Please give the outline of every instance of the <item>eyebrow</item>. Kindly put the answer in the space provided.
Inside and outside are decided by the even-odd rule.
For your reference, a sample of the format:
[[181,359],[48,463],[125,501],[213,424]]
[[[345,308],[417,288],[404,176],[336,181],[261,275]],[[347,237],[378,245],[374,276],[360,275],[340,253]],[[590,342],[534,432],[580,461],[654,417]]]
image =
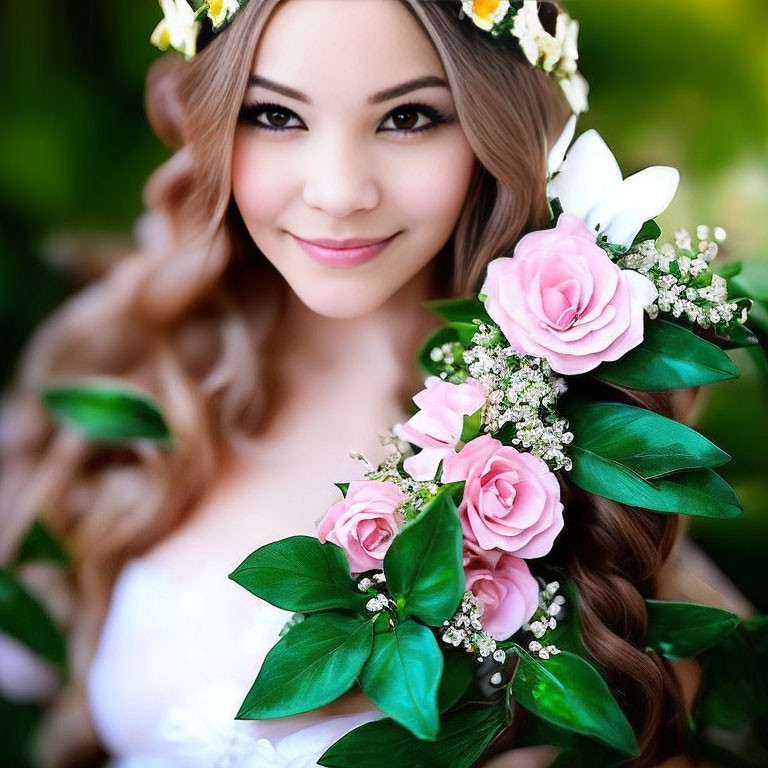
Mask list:
[[[412,91],[428,87],[442,87],[449,88],[449,84],[442,78],[435,76],[423,76],[378,92],[368,97],[367,104],[373,105],[401,96]],[[249,87],[260,86],[305,103],[311,104],[311,100],[304,94],[294,89],[258,75],[252,75],[249,80]]]

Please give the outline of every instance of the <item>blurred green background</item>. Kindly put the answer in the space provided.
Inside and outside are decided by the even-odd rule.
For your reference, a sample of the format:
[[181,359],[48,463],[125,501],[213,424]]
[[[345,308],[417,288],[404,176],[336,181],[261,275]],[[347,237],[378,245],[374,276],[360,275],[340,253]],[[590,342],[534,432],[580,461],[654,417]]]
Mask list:
[[[147,67],[156,56],[147,39],[160,14],[155,0],[81,0],[75,4],[38,0],[19,9],[0,28],[0,65],[4,74],[0,126],[0,317],[2,321],[0,374],[6,382],[21,344],[38,321],[77,286],[77,237],[92,234],[128,238],[141,208],[142,182],[168,153],[150,131],[143,112],[143,82]],[[571,0],[570,11],[581,23],[581,68],[592,85],[591,111],[581,118],[579,130],[597,127],[621,161],[626,175],[647,165],[670,164],[681,169],[683,181],[676,200],[661,222],[669,239],[677,226],[723,225],[730,233],[724,258],[766,259],[768,251],[768,1],[757,0]],[[701,430],[735,458],[722,472],[744,500],[746,514],[738,521],[695,521],[692,534],[762,611],[768,611],[764,559],[768,546],[768,480],[765,441],[768,413],[765,375],[745,352],[734,354],[744,373],[741,380],[712,387],[699,424]]]

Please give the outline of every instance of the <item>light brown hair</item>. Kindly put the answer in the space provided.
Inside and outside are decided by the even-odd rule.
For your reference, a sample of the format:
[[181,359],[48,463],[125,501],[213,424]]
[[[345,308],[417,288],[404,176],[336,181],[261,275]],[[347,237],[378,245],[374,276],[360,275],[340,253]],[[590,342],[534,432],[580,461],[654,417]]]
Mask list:
[[[44,745],[51,765],[80,765],[91,739],[83,697],[83,682],[115,577],[126,559],[141,554],[177,528],[215,477],[226,451],[244,449],[258,430],[268,393],[260,352],[279,310],[284,285],[248,236],[231,196],[230,165],[235,125],[260,34],[280,0],[251,0],[231,26],[188,64],[174,55],[159,59],[148,77],[147,108],[154,129],[176,152],[146,183],[142,245],[90,286],[70,299],[39,328],[25,350],[1,417],[3,489],[0,493],[0,557],[5,559],[31,519],[39,514],[68,544],[74,556],[73,587],[77,604],[69,626],[74,680],[52,706]],[[424,31],[443,63],[463,129],[478,159],[470,190],[450,241],[437,257],[436,291],[444,295],[465,295],[478,290],[488,261],[510,252],[523,233],[547,224],[546,156],[570,112],[553,80],[531,66],[508,44],[458,19],[457,2],[400,0]],[[642,597],[653,593],[653,578],[672,545],[676,518],[653,515],[575,492],[567,507],[570,528],[560,549],[580,589],[587,648],[608,671],[645,752],[636,765],[649,765],[675,746],[670,734],[680,719],[678,690],[667,663],[642,651],[645,611]],[[142,440],[117,449],[91,443],[54,423],[40,404],[40,387],[57,379],[88,374],[109,375],[141,387],[158,399],[176,440],[173,452]],[[262,301],[245,306],[238,288],[245,282],[262,287]],[[661,398],[644,404],[666,413],[669,405]]]

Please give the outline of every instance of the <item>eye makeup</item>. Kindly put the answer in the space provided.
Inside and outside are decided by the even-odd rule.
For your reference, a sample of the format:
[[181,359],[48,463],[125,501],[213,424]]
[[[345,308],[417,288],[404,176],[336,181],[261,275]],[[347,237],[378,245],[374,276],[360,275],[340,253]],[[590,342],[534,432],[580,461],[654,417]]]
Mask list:
[[[277,133],[295,130],[306,130],[306,127],[294,111],[274,102],[256,102],[252,104],[244,104],[240,111],[238,119],[240,123],[251,125],[258,129]],[[384,129],[385,132],[408,135],[420,134],[453,121],[452,117],[429,105],[421,103],[406,103],[392,109],[385,117],[383,122],[406,115],[423,115],[430,119],[428,124],[413,128],[397,129]],[[296,118],[302,125],[274,125],[260,119],[262,115],[281,115],[287,123]]]

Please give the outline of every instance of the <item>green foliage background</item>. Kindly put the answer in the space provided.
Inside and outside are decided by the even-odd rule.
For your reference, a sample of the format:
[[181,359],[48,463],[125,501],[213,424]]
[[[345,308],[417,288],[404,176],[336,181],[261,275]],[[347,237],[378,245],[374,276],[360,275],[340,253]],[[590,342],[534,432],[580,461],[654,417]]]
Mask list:
[[[0,133],[0,376],[6,382],[19,349],[33,327],[74,288],[74,280],[61,268],[63,235],[99,232],[128,236],[141,207],[142,182],[168,153],[150,131],[143,112],[143,82],[147,67],[157,54],[146,41],[160,14],[155,0],[119,3],[114,0],[82,0],[78,3],[28,2],[0,27],[0,63],[3,75]],[[669,238],[675,226],[722,225],[730,232],[725,257],[765,259],[768,254],[768,48],[768,3],[762,0],[572,0],[569,11],[581,21],[581,68],[592,85],[591,110],[581,119],[579,130],[597,127],[614,151],[627,174],[648,165],[667,164],[679,167],[683,177],[680,193],[660,222]],[[768,478],[764,435],[768,422],[765,374],[745,354],[735,354],[743,379],[712,387],[699,421],[700,430],[735,458],[722,472],[744,500],[746,514],[737,521],[694,520],[693,534],[760,609],[768,610],[764,557],[768,542]]]

